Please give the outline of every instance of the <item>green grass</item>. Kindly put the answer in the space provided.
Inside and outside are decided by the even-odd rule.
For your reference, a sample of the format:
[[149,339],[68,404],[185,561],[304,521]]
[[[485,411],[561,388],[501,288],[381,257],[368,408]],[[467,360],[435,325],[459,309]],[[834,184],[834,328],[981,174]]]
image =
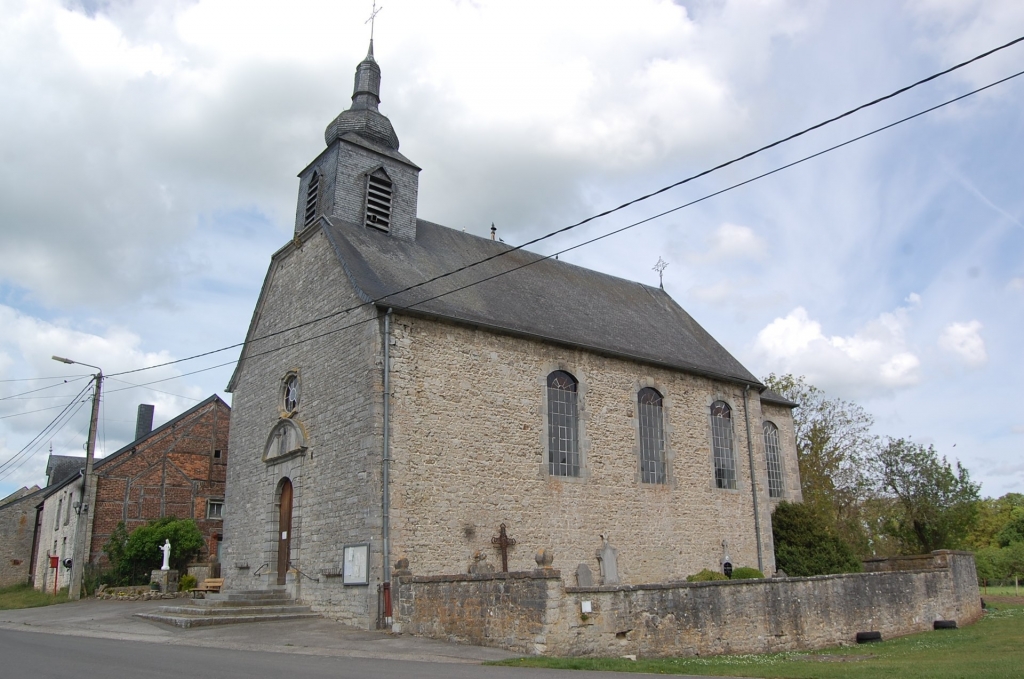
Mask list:
[[642,672],[657,674],[692,674],[743,677],[823,679],[874,679],[878,677],[898,677],[902,679],[999,679],[1024,676],[1024,605],[998,605],[989,607],[982,621],[961,629],[932,631],[877,643],[807,652],[691,658],[670,658],[633,661],[615,658],[557,658],[537,657],[514,659],[490,664],[521,667]]
[[1004,586],[979,587],[982,596],[988,595],[993,596],[1024,596],[1024,580],[1020,584],[1019,588],[1016,588],[1012,585]]
[[0,610],[5,610],[37,607],[60,603],[68,602],[67,589],[61,589],[55,597],[52,593],[45,593],[36,590],[27,584],[0,588]]

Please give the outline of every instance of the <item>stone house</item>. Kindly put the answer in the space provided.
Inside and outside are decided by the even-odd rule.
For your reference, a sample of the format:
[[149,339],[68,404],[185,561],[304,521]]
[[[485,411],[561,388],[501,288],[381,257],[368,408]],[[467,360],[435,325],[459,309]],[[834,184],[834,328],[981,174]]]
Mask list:
[[[530,570],[539,549],[553,553],[568,585],[592,571],[597,582],[648,583],[678,580],[704,568],[720,570],[724,561],[774,571],[770,510],[778,500],[801,500],[791,403],[770,392],[662,289],[592,271],[417,218],[418,167],[401,153],[393,126],[378,110],[381,72],[371,50],[357,68],[351,105],[326,128],[326,147],[301,173],[294,238],[273,255],[235,373],[228,386],[233,402],[225,527],[224,574],[232,590],[285,586],[298,598],[331,616],[365,628],[388,616],[386,590],[396,561],[418,576],[491,569]],[[501,525],[515,545],[495,549]]]
[[42,490],[37,486],[21,488],[5,498],[0,499],[0,588],[27,583],[31,575],[33,537],[36,518],[36,508]]
[[[140,406],[140,424],[136,432],[136,441],[94,463],[95,494],[92,500],[92,520],[87,537],[89,563],[102,567],[107,564],[103,548],[119,522],[124,521],[129,532],[151,520],[167,516],[194,519],[205,538],[206,547],[199,560],[216,560],[223,537],[222,527],[230,418],[230,407],[217,396],[213,395],[154,430],[152,426],[152,406]],[[45,489],[38,505],[39,517],[35,551],[34,584],[37,589],[52,588],[53,571],[49,569],[48,557],[55,554],[64,559],[72,555],[82,492],[82,470],[85,458],[73,458],[81,462],[72,476]],[[58,569],[59,587],[66,586],[69,573],[63,566]],[[47,468],[61,463],[51,461]]]

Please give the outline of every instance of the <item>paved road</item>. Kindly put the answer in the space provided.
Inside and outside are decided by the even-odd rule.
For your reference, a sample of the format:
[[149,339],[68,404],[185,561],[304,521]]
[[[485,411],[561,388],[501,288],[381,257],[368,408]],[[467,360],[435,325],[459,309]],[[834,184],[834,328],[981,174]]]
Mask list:
[[147,642],[110,640],[1,630],[0,638],[0,676],[11,679],[107,679],[124,677],[134,679],[181,679],[185,677],[227,679],[255,679],[293,677],[305,679],[461,679],[465,678],[530,679],[557,677],[572,679],[613,679],[611,673],[538,670],[431,662],[324,656],[212,648],[191,648]]
[[0,679],[205,679],[322,678],[341,679],[457,679],[468,678],[501,679],[608,679],[649,675],[528,669],[480,666],[481,661],[514,657],[500,649],[446,643],[429,639],[361,630],[323,619],[208,627],[184,630],[140,619],[133,614],[154,609],[160,602],[83,601],[34,609],[0,612]]

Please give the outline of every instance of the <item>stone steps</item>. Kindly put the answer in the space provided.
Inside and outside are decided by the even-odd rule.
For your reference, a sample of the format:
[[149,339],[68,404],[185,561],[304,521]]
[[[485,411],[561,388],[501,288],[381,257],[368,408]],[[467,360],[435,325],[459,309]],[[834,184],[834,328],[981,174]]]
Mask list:
[[155,613],[141,613],[136,616],[149,620],[184,628],[203,626],[302,619],[320,617],[317,613],[312,612],[309,606],[302,605],[287,597],[282,590],[259,590],[255,591],[231,591],[207,595],[206,599],[195,600],[184,605],[162,606]]

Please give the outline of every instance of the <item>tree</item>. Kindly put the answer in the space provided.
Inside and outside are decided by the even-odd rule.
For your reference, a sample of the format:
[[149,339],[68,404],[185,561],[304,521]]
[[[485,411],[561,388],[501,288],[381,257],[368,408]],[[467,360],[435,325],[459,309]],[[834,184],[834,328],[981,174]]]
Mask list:
[[926,553],[937,549],[961,547],[977,520],[980,485],[970,481],[968,470],[957,461],[955,471],[944,457],[940,459],[932,446],[926,446],[901,438],[891,440],[872,460],[879,494],[892,500],[891,513],[884,525],[884,530],[900,542],[905,553]]
[[973,549],[978,550],[1000,544],[997,536],[1007,524],[1011,522],[1014,509],[1019,508],[1024,508],[1024,494],[1016,493],[1010,493],[998,498],[984,498],[978,504],[978,519],[966,542]]
[[781,502],[772,514],[772,525],[775,547],[776,567],[790,576],[808,576],[863,571],[863,565],[856,557],[848,544],[832,532],[821,516],[806,504]]
[[804,377],[795,377],[789,374],[778,376],[773,373],[763,380],[771,390],[800,405],[793,412],[803,502],[839,536],[861,553],[872,553],[871,542],[860,509],[872,486],[866,471],[867,461],[878,449],[878,438],[869,432],[874,420],[859,405],[839,399],[828,399],[822,391],[807,383]]
[[995,536],[996,540],[1001,547],[1006,547],[1018,543],[1024,543],[1024,507],[1014,507],[1011,512],[1010,519],[1000,530]]
[[159,568],[162,564],[162,555],[158,547],[169,539],[172,546],[170,567],[183,572],[190,561],[202,550],[205,541],[193,519],[180,520],[174,517],[164,517],[149,522],[128,534],[123,521],[116,527],[104,549],[110,559],[112,567],[111,582],[118,585],[145,584],[151,571]]

